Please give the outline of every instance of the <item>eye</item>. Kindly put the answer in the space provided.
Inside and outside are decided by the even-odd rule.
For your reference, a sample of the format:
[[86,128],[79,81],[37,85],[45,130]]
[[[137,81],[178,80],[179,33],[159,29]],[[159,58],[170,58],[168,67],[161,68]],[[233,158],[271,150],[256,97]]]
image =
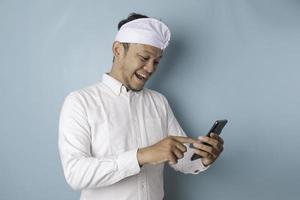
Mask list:
[[141,61],[144,62],[148,60],[150,58],[139,55]]

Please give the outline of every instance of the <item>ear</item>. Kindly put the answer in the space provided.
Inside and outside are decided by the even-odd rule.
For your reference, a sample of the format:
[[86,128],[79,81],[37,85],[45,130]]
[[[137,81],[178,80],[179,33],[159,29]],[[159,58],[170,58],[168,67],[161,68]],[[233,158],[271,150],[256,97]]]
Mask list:
[[116,59],[120,59],[118,58],[123,57],[124,52],[124,48],[122,44],[120,42],[116,41],[113,43],[112,50],[113,54],[115,58]]

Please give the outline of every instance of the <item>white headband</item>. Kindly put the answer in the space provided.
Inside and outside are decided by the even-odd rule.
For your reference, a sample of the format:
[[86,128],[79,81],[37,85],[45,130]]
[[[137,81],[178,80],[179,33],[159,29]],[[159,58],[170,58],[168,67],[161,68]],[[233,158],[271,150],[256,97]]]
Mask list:
[[117,34],[115,40],[124,43],[136,43],[150,45],[159,48],[163,50],[168,46],[170,39],[170,31],[168,27],[162,22],[156,19],[152,18],[141,18],[129,22],[124,24],[120,29]]

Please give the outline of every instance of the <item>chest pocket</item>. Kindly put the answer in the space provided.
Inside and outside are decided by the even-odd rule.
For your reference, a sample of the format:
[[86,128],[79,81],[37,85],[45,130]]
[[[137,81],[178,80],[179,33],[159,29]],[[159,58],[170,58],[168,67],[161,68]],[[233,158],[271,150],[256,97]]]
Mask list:
[[166,136],[166,132],[162,122],[160,118],[146,118],[145,125],[145,131],[148,141],[148,145],[151,145],[156,143],[161,140]]

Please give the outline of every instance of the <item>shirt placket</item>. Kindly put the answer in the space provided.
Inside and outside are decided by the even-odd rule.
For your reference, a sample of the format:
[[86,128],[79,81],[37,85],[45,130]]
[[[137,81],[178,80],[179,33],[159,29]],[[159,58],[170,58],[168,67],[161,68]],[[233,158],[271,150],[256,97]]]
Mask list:
[[[139,116],[137,106],[136,108],[135,97],[136,97],[133,92],[129,92],[129,106],[131,122],[131,126],[133,131],[134,137],[132,137],[137,139],[135,141],[137,146],[142,146],[142,138],[140,131],[141,131],[139,125],[137,116]],[[143,167],[137,177],[138,192],[139,200],[146,200],[148,199],[146,181],[146,175],[145,170]]]
[[141,170],[141,171],[138,176],[138,183],[139,191],[138,189],[139,193],[139,199],[142,200],[147,200],[148,198],[147,190],[146,179],[146,174],[144,170]]

